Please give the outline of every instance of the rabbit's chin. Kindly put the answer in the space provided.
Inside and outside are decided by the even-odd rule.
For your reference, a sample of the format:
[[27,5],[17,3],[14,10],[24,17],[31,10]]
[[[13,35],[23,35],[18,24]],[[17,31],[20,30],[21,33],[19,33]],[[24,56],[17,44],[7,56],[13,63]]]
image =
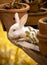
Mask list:
[[11,39],[19,39],[21,37],[15,36],[17,37],[9,35],[8,38]]

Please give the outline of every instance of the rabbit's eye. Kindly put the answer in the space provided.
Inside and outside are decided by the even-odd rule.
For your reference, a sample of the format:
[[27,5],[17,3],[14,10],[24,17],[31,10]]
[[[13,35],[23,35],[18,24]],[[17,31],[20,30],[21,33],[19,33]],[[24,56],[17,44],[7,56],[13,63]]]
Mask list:
[[16,31],[16,29],[13,29],[13,31]]

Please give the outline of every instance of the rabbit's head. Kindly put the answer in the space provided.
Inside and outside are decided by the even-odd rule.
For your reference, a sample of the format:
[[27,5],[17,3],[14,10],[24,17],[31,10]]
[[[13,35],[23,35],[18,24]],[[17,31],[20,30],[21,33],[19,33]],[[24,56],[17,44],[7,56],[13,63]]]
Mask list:
[[18,38],[20,35],[21,30],[22,32],[22,29],[24,26],[27,20],[28,14],[26,14],[22,17],[21,18],[20,20],[18,14],[19,13],[15,13],[15,17],[16,23],[11,26],[9,30],[8,35],[11,39],[14,38]]

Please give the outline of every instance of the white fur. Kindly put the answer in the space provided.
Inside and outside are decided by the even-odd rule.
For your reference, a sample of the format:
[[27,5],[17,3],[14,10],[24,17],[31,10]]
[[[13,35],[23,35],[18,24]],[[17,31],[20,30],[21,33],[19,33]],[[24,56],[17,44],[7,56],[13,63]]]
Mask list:
[[[38,30],[34,29],[34,28],[30,27],[32,31],[30,32],[30,30],[28,29],[29,28],[24,26],[27,20],[28,14],[26,14],[20,20],[18,15],[18,13],[15,13],[15,20],[16,20],[16,23],[14,25],[11,26],[9,30],[8,34],[11,39],[15,38],[14,39],[19,37],[26,37],[26,33],[25,33],[27,31],[30,32],[30,36],[31,36],[31,38],[33,38],[32,33],[34,34],[34,38],[36,38],[37,42],[39,41],[37,40],[36,35]],[[33,29],[35,32],[33,32]],[[35,33],[36,32],[36,33]]]

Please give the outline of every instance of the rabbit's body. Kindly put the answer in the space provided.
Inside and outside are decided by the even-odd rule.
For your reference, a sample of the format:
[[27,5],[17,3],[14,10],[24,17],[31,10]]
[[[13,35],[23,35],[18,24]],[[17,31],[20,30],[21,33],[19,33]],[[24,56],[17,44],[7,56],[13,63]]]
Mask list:
[[9,33],[8,34],[11,39],[21,38],[28,37],[29,37],[33,43],[38,43],[38,40],[36,36],[38,30],[35,29],[31,27],[30,26],[26,27],[24,25],[27,19],[27,14],[22,17],[20,21],[17,13],[15,15],[16,22],[18,23],[16,23],[10,27]]

